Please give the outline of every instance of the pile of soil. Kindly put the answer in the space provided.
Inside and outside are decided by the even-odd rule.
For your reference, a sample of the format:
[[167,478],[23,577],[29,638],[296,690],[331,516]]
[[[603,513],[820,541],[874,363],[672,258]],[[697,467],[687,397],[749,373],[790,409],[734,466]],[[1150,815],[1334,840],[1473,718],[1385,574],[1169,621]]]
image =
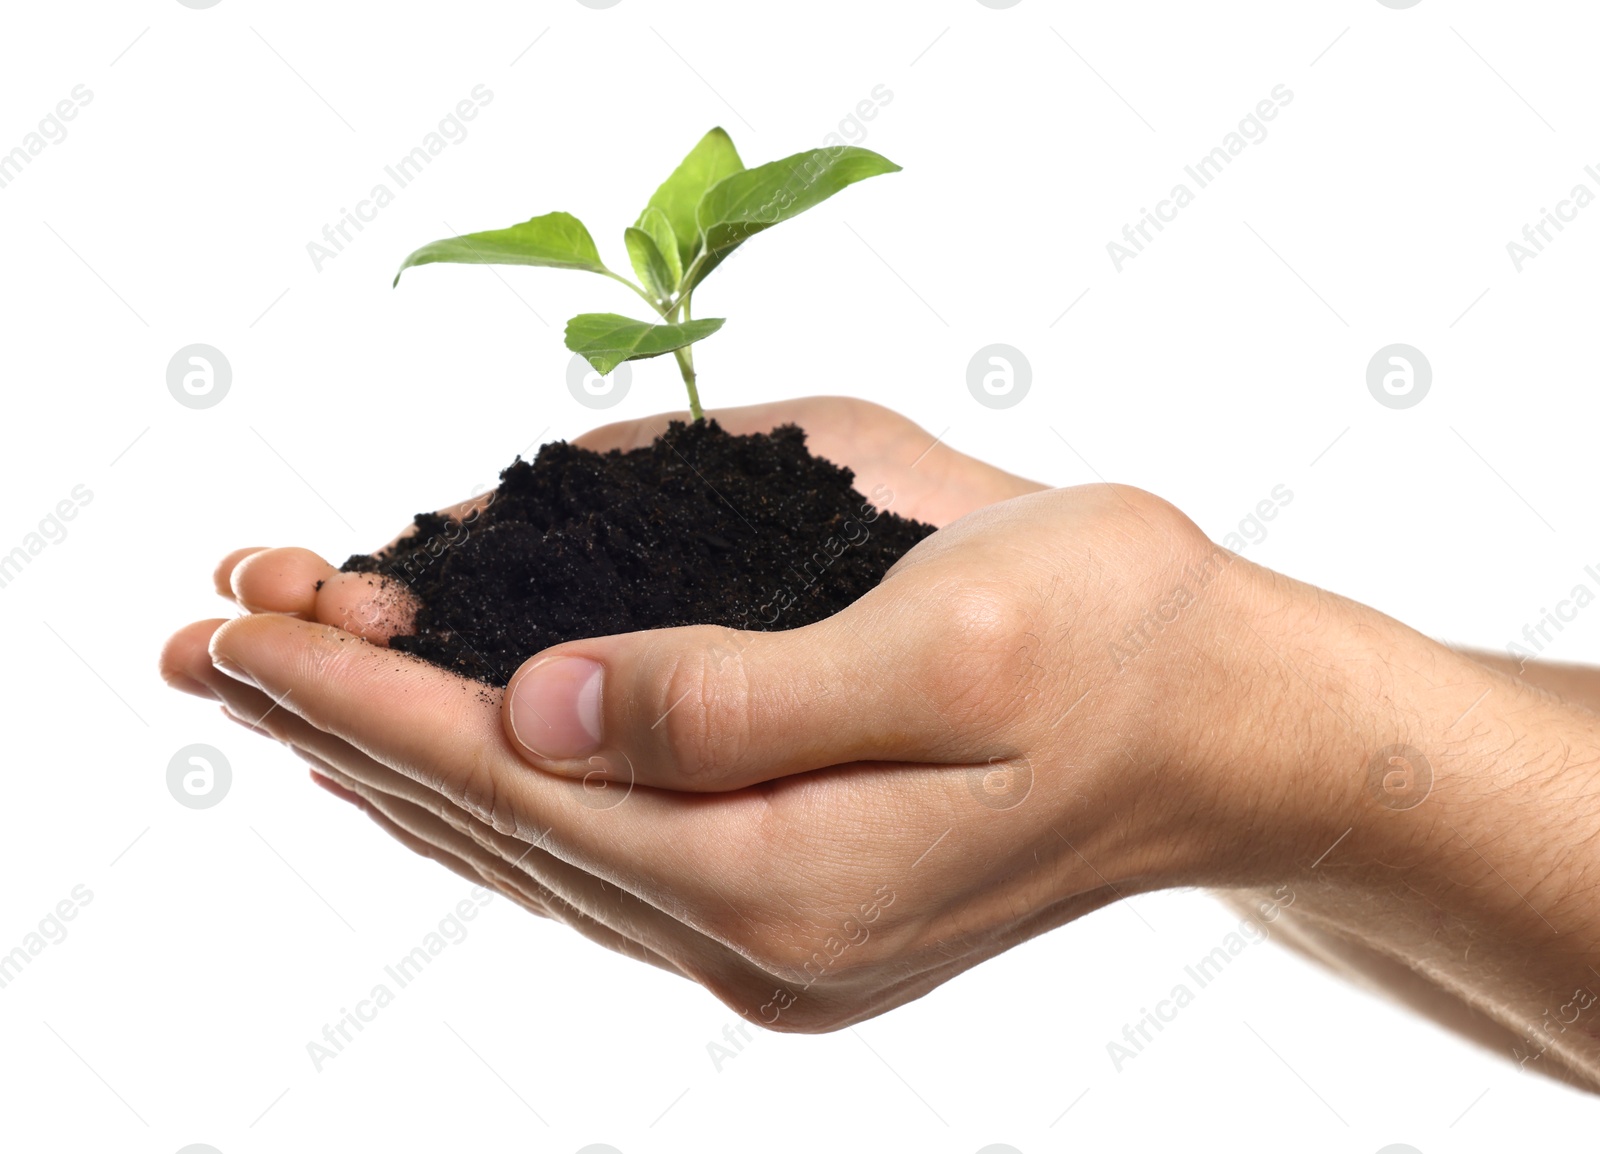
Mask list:
[[802,429],[786,424],[769,434],[731,435],[710,420],[672,423],[659,439],[639,450],[601,454],[560,441],[543,446],[532,463],[519,458],[504,471],[487,507],[459,520],[428,512],[415,517],[417,532],[379,555],[353,555],[342,570],[389,575],[407,584],[421,605],[413,633],[392,638],[391,646],[488,685],[504,686],[523,660],[551,645],[587,637],[694,623],[758,630],[795,628],[833,615],[877,584],[894,562],[934,528],[878,509],[853,487],[853,472],[809,453]]

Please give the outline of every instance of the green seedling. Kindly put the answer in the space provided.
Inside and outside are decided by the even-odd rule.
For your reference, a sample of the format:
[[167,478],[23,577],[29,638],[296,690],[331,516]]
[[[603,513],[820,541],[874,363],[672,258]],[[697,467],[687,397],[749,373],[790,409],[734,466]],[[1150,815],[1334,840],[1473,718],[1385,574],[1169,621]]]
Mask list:
[[633,226],[625,229],[624,242],[637,282],[613,271],[603,263],[590,233],[575,216],[555,211],[507,228],[442,239],[423,246],[406,258],[395,278],[396,286],[405,268],[430,263],[529,265],[573,269],[600,274],[629,287],[651,307],[660,322],[644,322],[613,313],[584,313],[566,324],[565,346],[584,357],[600,375],[607,375],[623,362],[673,353],[682,373],[694,420],[704,419],[696,384],[692,345],[722,328],[723,319],[691,319],[691,297],[706,277],[742,243],[757,233],[802,213],[850,185],[873,176],[899,171],[899,167],[879,154],[854,146],[824,147],[753,168],[745,168],[728,134],[719,127],[707,133],[651,198]]

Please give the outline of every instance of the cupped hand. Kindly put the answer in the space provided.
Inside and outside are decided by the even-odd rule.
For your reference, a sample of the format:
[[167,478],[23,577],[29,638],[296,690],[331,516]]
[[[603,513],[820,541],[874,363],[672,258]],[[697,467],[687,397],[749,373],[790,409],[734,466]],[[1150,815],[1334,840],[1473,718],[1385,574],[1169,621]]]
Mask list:
[[[1169,505],[1136,490],[1096,486],[1030,494],[979,507],[913,548],[878,587],[833,618],[788,632],[748,633],[703,625],[571,642],[529,660],[499,700],[445,671],[366,643],[331,625],[278,613],[193,625],[168,644],[166,671],[221,699],[230,713],[287,744],[410,846],[500,888],[611,946],[689,976],[754,1022],[785,1030],[834,1029],[901,1004],[1012,945],[1133,892],[1210,880],[1206,870],[1237,827],[1202,754],[1208,698],[1224,691],[1206,672],[1235,635],[1247,563],[1233,563]],[[1159,620],[1160,646],[1117,647],[1150,621]],[[1193,590],[1168,620],[1175,582]],[[958,481],[929,489],[946,494],[975,487]],[[247,564],[231,586],[252,590]]]

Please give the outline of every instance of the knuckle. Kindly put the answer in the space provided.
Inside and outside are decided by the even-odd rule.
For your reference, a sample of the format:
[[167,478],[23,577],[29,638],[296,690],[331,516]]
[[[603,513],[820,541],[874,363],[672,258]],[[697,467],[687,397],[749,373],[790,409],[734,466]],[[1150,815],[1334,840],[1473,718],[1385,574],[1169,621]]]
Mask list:
[[510,796],[500,785],[497,764],[486,750],[474,748],[445,785],[446,796],[468,814],[501,834],[517,833],[516,813]]
[[815,990],[763,974],[718,974],[697,976],[697,980],[711,993],[752,1025],[774,1033],[801,1034],[818,1034],[836,1031],[859,1018],[855,1001],[846,999],[819,997]]
[[1028,606],[1017,598],[1015,588],[992,581],[961,580],[946,587],[938,600],[937,614],[942,623],[938,646],[956,660],[929,661],[924,664],[930,697],[957,728],[970,723],[980,723],[993,712],[994,703],[1012,690],[1025,671],[1030,650],[1028,638],[1035,619]]
[[872,964],[865,947],[868,937],[852,919],[847,918],[835,925],[818,924],[801,926],[791,922],[764,928],[745,923],[728,934],[729,943],[766,979],[776,978],[797,989],[816,991],[840,986],[861,975]]
[[982,651],[1007,644],[1019,622],[1013,606],[1015,594],[1011,587],[986,581],[964,580],[947,588],[941,600],[940,613],[946,623],[950,638],[963,652]]
[[716,781],[725,776],[741,758],[749,743],[749,685],[741,656],[714,662],[708,654],[692,653],[676,657],[663,680],[658,727],[672,765],[688,780]]

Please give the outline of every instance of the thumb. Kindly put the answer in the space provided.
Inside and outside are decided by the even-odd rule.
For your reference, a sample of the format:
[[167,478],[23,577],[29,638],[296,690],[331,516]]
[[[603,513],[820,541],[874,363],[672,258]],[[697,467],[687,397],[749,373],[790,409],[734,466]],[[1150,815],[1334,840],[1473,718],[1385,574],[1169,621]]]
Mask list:
[[952,761],[984,756],[961,748],[947,705],[959,698],[958,663],[926,626],[908,632],[866,607],[872,595],[819,623],[785,631],[745,632],[713,626],[689,626],[577,641],[553,648],[524,663],[509,684],[502,711],[508,735],[524,757],[540,768],[570,776],[595,777],[681,790],[730,790],[795,773],[858,761]]

